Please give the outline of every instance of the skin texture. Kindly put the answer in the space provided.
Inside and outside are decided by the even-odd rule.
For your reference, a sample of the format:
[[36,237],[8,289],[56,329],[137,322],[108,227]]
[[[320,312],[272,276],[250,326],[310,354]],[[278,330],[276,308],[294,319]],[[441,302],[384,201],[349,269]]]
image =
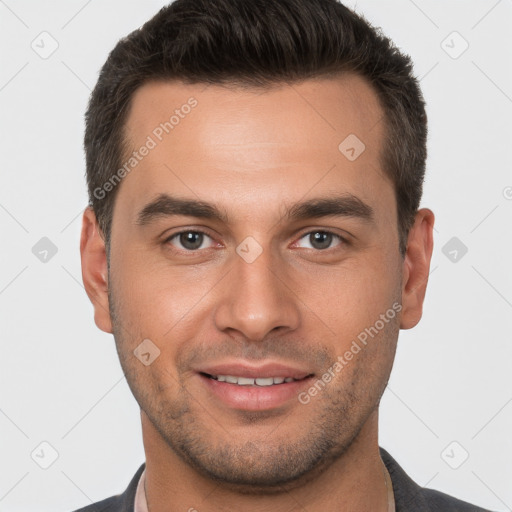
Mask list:
[[[387,494],[378,445],[378,405],[390,375],[400,328],[411,328],[420,320],[432,251],[433,212],[421,208],[409,235],[405,259],[399,253],[396,200],[392,183],[379,166],[384,134],[383,112],[372,89],[361,77],[349,75],[334,79],[322,79],[258,90],[175,83],[148,83],[135,92],[125,132],[134,150],[140,147],[156,127],[192,96],[199,102],[121,182],[114,208],[109,269],[104,242],[92,209],[84,211],[81,245],[83,281],[94,308],[97,327],[114,335],[121,364],[133,394],[140,405],[146,462],[146,493],[151,512],[196,509],[201,512],[230,510],[259,511],[322,510],[387,511]],[[295,398],[278,407],[256,411],[226,405],[211,393],[196,370],[203,365],[225,361],[276,361],[306,370],[318,380],[361,334],[396,304],[402,308],[306,406]],[[332,216],[291,221],[283,214],[296,202],[351,193],[373,209],[372,222],[355,216]],[[227,215],[229,222],[185,216],[160,216],[145,225],[137,224],[137,214],[161,193],[213,203]],[[146,367],[132,354],[143,339],[150,339],[160,350],[159,357]],[[365,143],[365,152],[350,162],[337,147],[351,133]],[[249,235],[257,241],[263,252],[250,264],[236,252],[237,246]],[[173,233],[197,229],[207,233],[199,249],[188,250]],[[325,250],[314,246],[309,235],[317,231],[337,234]]]

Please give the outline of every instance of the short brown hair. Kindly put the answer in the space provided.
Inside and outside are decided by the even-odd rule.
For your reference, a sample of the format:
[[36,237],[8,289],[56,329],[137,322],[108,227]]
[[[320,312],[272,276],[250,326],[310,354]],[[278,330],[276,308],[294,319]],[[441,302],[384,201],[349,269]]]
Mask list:
[[409,57],[398,50],[391,41],[362,17],[335,0],[177,0],[162,9],[141,27],[120,40],[110,54],[102,68],[88,105],[84,143],[89,199],[105,238],[108,251],[114,202],[118,186],[106,193],[103,187],[120,167],[125,150],[124,127],[134,91],[149,80],[180,80],[187,83],[224,84],[263,87],[285,82],[289,83],[347,72],[356,72],[372,85],[378,96],[385,113],[385,138],[381,166],[394,184],[397,203],[400,252],[405,255],[407,236],[420,202],[425,171],[427,126],[424,100],[417,80],[412,73],[412,63]]

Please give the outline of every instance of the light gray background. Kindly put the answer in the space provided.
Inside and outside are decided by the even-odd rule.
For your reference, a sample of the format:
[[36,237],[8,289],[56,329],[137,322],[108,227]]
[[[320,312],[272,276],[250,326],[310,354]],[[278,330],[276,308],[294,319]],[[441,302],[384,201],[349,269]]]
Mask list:
[[[100,68],[116,41],[151,17],[164,1],[79,0],[51,2],[0,0],[2,64],[0,69],[1,157],[0,217],[2,240],[0,275],[1,354],[0,369],[0,511],[68,511],[123,491],[144,458],[138,407],[123,378],[112,337],[95,328],[91,306],[81,283],[79,252],[80,215],[87,202],[82,145],[83,112]],[[401,333],[395,366],[381,405],[380,444],[392,454],[416,482],[494,510],[512,510],[512,387],[511,383],[512,281],[510,266],[512,259],[512,137],[512,1],[370,0],[350,3],[412,56],[427,101],[430,126],[428,170],[423,204],[436,212],[435,246],[423,319],[417,328]],[[44,264],[32,252],[32,247],[46,236],[59,251]],[[443,252],[443,246],[454,236],[464,243],[469,252],[453,263]],[[55,52],[45,60],[31,48],[31,42],[41,52],[51,50],[52,38],[59,43]],[[51,449],[41,443],[48,442],[59,456],[47,470],[37,465],[51,462]],[[465,43],[454,31],[467,41],[469,48],[455,59]],[[469,458],[457,469],[450,468],[461,463],[467,451]]]

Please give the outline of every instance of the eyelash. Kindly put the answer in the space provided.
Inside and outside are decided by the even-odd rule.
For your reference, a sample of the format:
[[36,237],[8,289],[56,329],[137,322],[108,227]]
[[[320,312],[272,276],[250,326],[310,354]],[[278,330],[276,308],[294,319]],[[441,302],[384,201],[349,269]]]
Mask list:
[[[315,229],[304,233],[299,236],[298,240],[300,240],[308,235],[310,235],[313,233],[323,233],[331,235],[338,239],[339,243],[335,246],[324,249],[311,249],[318,253],[327,252],[334,249],[340,245],[350,245],[350,242],[344,237],[334,232],[327,229]],[[212,239],[212,238],[207,232],[200,229],[187,229],[173,234],[166,238],[163,243],[168,244],[174,239],[185,233],[200,233]],[[176,252],[189,253],[196,253],[205,249],[197,249],[193,250],[187,249],[177,249],[173,247]]]

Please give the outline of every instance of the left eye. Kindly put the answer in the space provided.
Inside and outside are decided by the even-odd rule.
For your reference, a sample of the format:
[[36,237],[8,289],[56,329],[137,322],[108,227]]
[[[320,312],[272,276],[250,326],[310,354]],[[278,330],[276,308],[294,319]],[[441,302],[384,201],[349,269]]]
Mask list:
[[211,237],[200,231],[184,231],[171,236],[165,241],[168,242],[172,245],[182,250],[193,251],[206,248],[204,245],[207,239],[212,240]]
[[[343,241],[342,237],[334,233],[327,231],[323,231],[319,230],[310,232],[299,239],[301,240],[305,240],[308,245],[306,245],[306,248],[321,250],[325,250],[338,245],[342,243]],[[334,239],[337,243],[333,246],[331,246]]]

